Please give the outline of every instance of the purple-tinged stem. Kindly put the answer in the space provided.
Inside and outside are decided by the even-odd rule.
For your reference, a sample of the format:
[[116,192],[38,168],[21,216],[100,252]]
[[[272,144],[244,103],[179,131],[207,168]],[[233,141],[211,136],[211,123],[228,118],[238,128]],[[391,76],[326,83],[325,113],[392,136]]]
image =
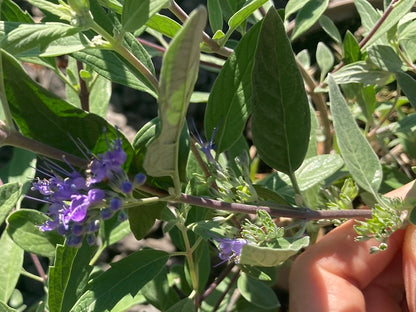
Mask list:
[[[365,45],[374,35],[393,10],[396,3],[400,1],[401,0],[392,0],[391,2],[381,17],[377,22],[375,25],[367,35],[366,37],[362,39],[359,43],[359,47],[360,49],[365,46]],[[345,65],[342,60],[338,65],[332,72],[333,73],[334,73],[342,68]]]
[[[372,214],[371,210],[367,209],[329,210],[312,210],[308,208],[300,207],[294,207],[286,205],[277,205],[268,206],[226,202],[208,198],[194,196],[182,193],[179,197],[168,199],[173,202],[184,203],[211,209],[223,210],[237,213],[256,214],[257,210],[264,210],[274,217],[284,217],[308,220],[333,219],[338,219],[367,218],[371,218]],[[143,185],[139,187],[142,191],[162,197],[168,196],[168,193],[162,190],[147,185]]]
[[[233,51],[230,49],[225,47],[221,47],[212,39],[204,32],[203,31],[203,36],[202,38],[205,43],[210,47],[213,52],[223,56],[225,57],[229,57]],[[183,24],[189,17],[183,10],[175,1],[171,1],[169,9]]]
[[30,253],[30,256],[34,264],[37,271],[44,282],[48,281],[47,280],[47,276],[36,254]]
[[4,145],[8,145],[21,148],[27,150],[31,151],[37,154],[61,161],[65,158],[69,163],[77,167],[84,168],[88,165],[88,160],[65,152],[56,148],[50,146],[46,144],[24,136],[16,131],[10,131],[10,130],[0,126],[0,142]]
[[239,276],[240,272],[239,268],[234,274],[230,281],[229,285],[227,287],[221,295],[213,309],[213,311],[217,311],[221,303],[225,297],[232,287],[233,285],[237,280]]
[[235,265],[233,264],[235,263],[230,263],[221,273],[210,285],[200,297],[199,300],[199,306],[201,305],[202,301],[206,299],[218,286],[231,271]]
[[[150,41],[146,40],[142,38],[137,38],[137,39],[141,44],[152,48],[160,52],[165,53],[166,49],[163,47]],[[208,67],[220,70],[222,69],[222,66],[220,65],[205,61],[201,60],[200,59],[200,64],[204,65]]]

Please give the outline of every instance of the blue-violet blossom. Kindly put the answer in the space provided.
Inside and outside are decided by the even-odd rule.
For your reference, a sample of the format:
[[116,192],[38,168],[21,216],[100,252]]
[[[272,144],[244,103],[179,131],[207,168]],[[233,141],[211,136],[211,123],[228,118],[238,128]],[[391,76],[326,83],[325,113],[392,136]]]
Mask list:
[[[66,238],[66,245],[80,247],[85,236],[88,244],[95,244],[97,233],[100,227],[101,220],[111,217],[122,208],[124,202],[135,186],[142,184],[146,181],[144,173],[139,173],[132,183],[128,180],[127,174],[122,167],[127,157],[122,147],[122,140],[118,137],[112,144],[108,144],[108,152],[94,156],[86,171],[86,178],[67,163],[71,171],[66,170],[55,163],[49,162],[48,167],[49,171],[39,170],[50,178],[32,182],[32,190],[38,191],[45,197],[45,201],[49,204],[48,211],[49,220],[38,227],[42,231],[48,231],[57,230],[58,233]],[[124,213],[121,220],[125,219]]]
[[239,261],[240,255],[241,255],[242,247],[248,243],[248,241],[244,239],[239,238],[235,239],[223,238],[216,238],[216,240],[219,244],[218,243],[219,254],[219,258],[223,261],[219,264],[229,261],[233,260],[236,263],[240,262]]

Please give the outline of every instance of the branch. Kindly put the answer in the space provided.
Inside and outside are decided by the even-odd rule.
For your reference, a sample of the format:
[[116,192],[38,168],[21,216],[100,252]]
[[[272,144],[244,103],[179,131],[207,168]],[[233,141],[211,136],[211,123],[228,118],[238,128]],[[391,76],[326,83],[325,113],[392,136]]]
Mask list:
[[[233,51],[233,50],[228,48],[219,46],[219,45],[204,32],[203,31],[203,36],[202,40],[210,47],[212,51],[216,53],[225,57],[229,57]],[[169,9],[183,24],[189,17],[175,1],[171,1]]]
[[[182,193],[176,198],[170,196],[169,201],[180,203],[185,203],[201,207],[238,213],[252,214],[256,214],[257,210],[264,210],[274,217],[284,217],[308,220],[331,219],[341,219],[345,218],[349,219],[356,218],[372,218],[372,211],[368,209],[358,210],[360,209],[336,210],[314,210],[303,207],[294,207],[287,205],[279,205],[275,204],[267,206],[237,203],[231,203],[218,200],[190,195]],[[142,191],[162,197],[168,196],[168,193],[160,189],[145,185],[139,186]]]
[[32,139],[24,136],[17,132],[6,129],[0,125],[0,141],[2,145],[8,145],[17,147],[34,152],[34,153],[48,157],[54,159],[62,161],[64,157],[70,164],[78,167],[83,168],[87,167],[89,161],[88,160],[65,152],[38,141]]

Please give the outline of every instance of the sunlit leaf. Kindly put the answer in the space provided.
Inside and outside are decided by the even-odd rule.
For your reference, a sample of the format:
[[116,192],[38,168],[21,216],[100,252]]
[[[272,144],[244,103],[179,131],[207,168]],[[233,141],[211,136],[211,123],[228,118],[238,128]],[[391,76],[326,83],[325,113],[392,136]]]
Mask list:
[[253,71],[253,113],[252,126],[253,140],[260,156],[270,167],[291,175],[301,164],[307,151],[310,132],[310,114],[309,105],[304,87],[304,83],[294,58],[290,43],[286,35],[283,24],[276,10],[271,7],[263,22],[258,44]]
[[378,158],[374,151],[367,140],[362,134],[351,113],[344,98],[331,75],[328,79],[329,85],[329,93],[331,105],[331,110],[334,123],[335,132],[337,136],[337,142],[345,163],[349,171],[360,187],[373,194],[378,192],[382,179],[382,169]]
[[184,126],[186,114],[198,72],[199,66],[200,43],[202,38],[202,32],[205,26],[207,15],[206,10],[201,7],[192,12],[189,18],[181,30],[171,42],[164,56],[160,80],[159,103],[159,107],[161,127],[157,136],[148,146],[143,165],[148,174],[155,177],[170,176],[173,178],[176,190],[179,190],[178,179],[179,181],[179,174],[178,161],[179,153],[178,149],[180,136]]

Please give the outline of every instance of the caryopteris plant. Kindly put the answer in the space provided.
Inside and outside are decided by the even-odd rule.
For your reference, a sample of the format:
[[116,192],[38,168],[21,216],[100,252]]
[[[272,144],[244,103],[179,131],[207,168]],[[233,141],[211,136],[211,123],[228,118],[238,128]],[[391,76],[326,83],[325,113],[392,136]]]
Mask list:
[[[273,287],[281,277],[281,265],[315,242],[320,234],[347,219],[360,218],[356,224],[357,240],[373,238],[379,240],[369,252],[383,252],[388,238],[394,231],[416,221],[411,201],[387,200],[382,194],[415,178],[416,106],[416,16],[412,11],[415,0],[384,1],[384,8],[376,8],[366,0],[354,1],[361,25],[341,28],[327,9],[330,1],[289,0],[284,10],[276,8],[272,0],[211,0],[187,13],[173,0],[1,0],[0,5],[0,99],[2,104],[0,134],[2,149],[8,156],[1,166],[0,207],[0,311],[49,311],[54,312],[127,311],[135,305],[148,304],[161,311],[277,311],[281,304]],[[158,111],[129,141],[121,129],[105,120],[113,84],[149,94]],[[158,249],[145,246],[108,265],[102,256],[105,250],[132,233],[137,240],[142,240],[157,227],[172,247]],[[65,87],[61,97],[42,87],[27,72],[28,67],[53,73]],[[32,278],[43,292],[29,303],[18,283],[20,275]],[[209,72],[216,80],[207,92],[196,88],[199,75]],[[192,101],[204,114],[202,119],[188,113]],[[37,273],[27,272],[24,255],[37,267]],[[35,17],[22,9],[22,2],[38,10]],[[309,38],[311,31],[320,32],[320,40]],[[50,267],[42,267],[39,258]],[[370,209],[358,209],[366,204]]]

